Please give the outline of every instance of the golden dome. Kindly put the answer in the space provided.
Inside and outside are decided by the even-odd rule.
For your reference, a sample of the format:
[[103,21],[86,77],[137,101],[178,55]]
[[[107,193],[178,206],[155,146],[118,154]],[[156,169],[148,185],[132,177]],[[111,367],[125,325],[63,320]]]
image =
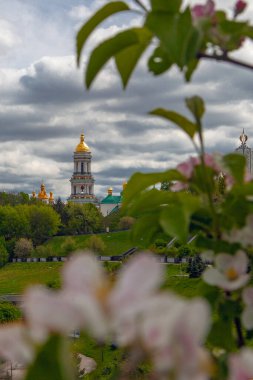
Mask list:
[[41,186],[41,190],[38,195],[38,198],[41,199],[48,199],[48,195],[47,195],[45,186],[42,182]]
[[50,195],[49,200],[54,200],[53,192],[50,192]]
[[113,191],[113,189],[114,188],[110,187],[108,189],[108,195],[112,195]]
[[84,141],[84,136],[83,132],[80,136],[80,142],[76,147],[75,152],[90,152],[90,148],[88,146]]

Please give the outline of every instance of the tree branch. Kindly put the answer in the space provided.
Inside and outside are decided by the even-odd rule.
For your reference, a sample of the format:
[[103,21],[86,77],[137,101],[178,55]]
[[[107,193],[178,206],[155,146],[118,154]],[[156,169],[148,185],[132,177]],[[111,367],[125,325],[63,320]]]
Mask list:
[[237,334],[237,344],[238,348],[239,348],[243,347],[245,343],[244,342],[244,338],[242,332],[242,328],[240,319],[237,316],[234,320],[235,325]]
[[253,65],[240,61],[236,59],[231,58],[226,55],[215,55],[217,54],[212,55],[204,53],[198,53],[197,58],[201,58],[206,59],[220,61],[225,62],[238,66],[243,67],[248,69],[253,70]]

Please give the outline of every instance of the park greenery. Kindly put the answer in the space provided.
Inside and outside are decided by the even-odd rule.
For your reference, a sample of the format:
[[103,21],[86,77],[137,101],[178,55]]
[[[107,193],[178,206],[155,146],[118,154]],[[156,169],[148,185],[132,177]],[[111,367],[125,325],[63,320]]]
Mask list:
[[[206,153],[203,134],[204,100],[195,95],[185,100],[186,109],[192,114],[190,119],[169,109],[158,108],[149,112],[178,126],[188,136],[196,151],[196,156],[165,172],[133,175],[124,194],[123,210],[127,215],[137,219],[133,225],[133,238],[136,243],[162,246],[161,234],[174,237],[184,246],[190,236],[197,234],[192,260],[191,279],[186,280],[200,285],[199,298],[183,298],[166,290],[171,279],[166,276],[165,269],[154,257],[145,252],[129,260],[118,273],[105,273],[92,254],[76,254],[63,269],[60,289],[56,290],[35,286],[25,293],[23,306],[25,318],[23,325],[0,329],[0,350],[5,358],[26,362],[28,369],[24,380],[72,380],[78,376],[71,365],[72,357],[66,353],[68,342],[66,336],[74,327],[85,331],[87,348],[95,344],[95,358],[103,354],[102,346],[119,349],[115,358],[112,354],[108,360],[120,360],[119,366],[112,365],[95,375],[102,379],[112,379],[203,380],[250,380],[253,376],[253,357],[252,342],[253,320],[252,254],[253,238],[253,180],[247,173],[245,157],[233,154],[217,157]],[[141,25],[118,33],[96,46],[90,54],[86,67],[85,81],[88,89],[109,58],[114,59],[123,87],[127,86],[134,69],[144,52],[152,50],[147,64],[151,74],[161,75],[176,65],[187,81],[191,80],[201,60],[222,61],[235,67],[252,70],[252,64],[233,58],[230,53],[239,49],[246,39],[253,39],[253,28],[249,22],[240,19],[247,6],[243,0],[236,0],[232,11],[217,10],[213,0],[189,7],[180,0],[150,0],[147,5],[140,0],[133,0],[134,10],[125,1],[109,1],[83,25],[77,35],[77,61],[79,65],[82,51],[93,31],[107,18],[119,12],[132,12],[142,14]],[[28,230],[32,220],[36,226],[36,212],[45,217],[44,206],[23,205],[22,222],[34,243],[33,229]],[[77,234],[90,228],[90,224],[73,205],[68,212],[80,221],[65,222],[65,211],[59,220]],[[14,223],[18,206],[0,209],[0,216],[8,213],[14,224],[13,231],[8,230],[7,225],[2,223],[6,238],[11,240],[20,233],[20,225]],[[213,267],[204,268],[200,257],[213,261]],[[164,192],[153,187],[162,183]],[[37,230],[42,241],[46,232]],[[217,198],[217,183],[222,195]],[[74,241],[68,241],[66,245],[70,248]],[[177,286],[184,282],[178,277]],[[3,350],[8,342],[9,352]],[[196,278],[203,270],[202,279]],[[85,378],[94,379],[92,373]],[[182,255],[188,250],[182,247]]]

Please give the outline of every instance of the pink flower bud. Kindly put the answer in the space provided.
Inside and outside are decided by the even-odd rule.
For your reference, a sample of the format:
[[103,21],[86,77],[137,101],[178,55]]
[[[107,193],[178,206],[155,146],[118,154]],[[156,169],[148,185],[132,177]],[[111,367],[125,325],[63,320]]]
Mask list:
[[210,17],[214,16],[215,12],[215,4],[213,0],[207,0],[206,4],[204,5],[196,5],[191,9],[193,19],[196,20],[200,18]]
[[247,6],[247,3],[245,1],[241,0],[237,0],[237,1],[234,7],[234,13],[235,17],[243,12]]

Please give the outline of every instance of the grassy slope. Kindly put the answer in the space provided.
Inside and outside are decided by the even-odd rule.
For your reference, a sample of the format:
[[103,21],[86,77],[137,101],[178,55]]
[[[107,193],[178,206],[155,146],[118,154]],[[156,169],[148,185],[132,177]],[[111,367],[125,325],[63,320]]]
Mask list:
[[[109,255],[118,255],[123,253],[129,249],[133,247],[133,243],[131,242],[130,235],[130,231],[122,231],[118,232],[101,234],[97,235],[105,242],[106,247],[105,252],[102,254],[106,256]],[[54,255],[59,256],[63,255],[62,247],[64,243],[68,237],[62,236],[57,236],[48,241],[45,245],[49,247],[53,250]],[[75,244],[75,250],[81,250],[86,248],[86,244],[91,235],[80,235],[76,236],[71,236]]]

